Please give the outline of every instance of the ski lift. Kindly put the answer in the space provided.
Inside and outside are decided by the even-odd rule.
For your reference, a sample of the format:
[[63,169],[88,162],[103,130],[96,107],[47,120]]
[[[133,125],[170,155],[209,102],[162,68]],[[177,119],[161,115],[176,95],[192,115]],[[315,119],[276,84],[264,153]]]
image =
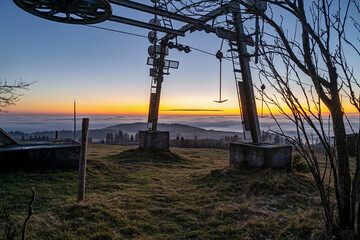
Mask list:
[[213,102],[219,103],[223,103],[227,101],[229,99],[226,99],[222,100],[221,95],[222,89],[221,91],[222,85],[222,58],[224,57],[222,52],[221,51],[223,43],[223,42],[222,40],[221,46],[220,48],[216,54],[216,58],[219,59],[220,67],[220,82],[219,87],[220,85],[219,90],[219,99],[217,102],[216,100]]

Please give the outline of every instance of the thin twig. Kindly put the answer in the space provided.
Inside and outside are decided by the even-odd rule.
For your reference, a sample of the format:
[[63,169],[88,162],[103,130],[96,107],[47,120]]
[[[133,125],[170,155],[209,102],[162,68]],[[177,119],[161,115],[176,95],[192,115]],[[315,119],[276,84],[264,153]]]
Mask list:
[[32,197],[29,203],[28,204],[29,208],[28,211],[28,215],[25,220],[23,226],[22,232],[22,236],[21,240],[25,240],[26,236],[26,230],[28,222],[29,221],[31,216],[33,213],[33,204],[35,200],[35,194],[36,196],[35,188],[33,187],[31,188],[32,196]]

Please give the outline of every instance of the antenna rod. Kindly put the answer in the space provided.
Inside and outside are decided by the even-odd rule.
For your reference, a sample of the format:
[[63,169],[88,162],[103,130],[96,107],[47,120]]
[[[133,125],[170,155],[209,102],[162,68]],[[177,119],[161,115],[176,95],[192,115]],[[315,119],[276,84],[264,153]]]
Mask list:
[[74,141],[76,141],[76,101],[74,98]]

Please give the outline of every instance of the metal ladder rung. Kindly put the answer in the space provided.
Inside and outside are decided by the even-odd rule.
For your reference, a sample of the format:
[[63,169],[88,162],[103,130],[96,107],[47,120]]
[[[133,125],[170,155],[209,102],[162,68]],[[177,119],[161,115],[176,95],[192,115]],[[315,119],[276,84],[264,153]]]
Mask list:
[[167,27],[172,29],[173,27],[171,22],[167,22],[163,21],[164,23],[164,27]]
[[161,1],[159,1],[158,9],[159,8],[168,10],[167,9],[167,1],[165,0]]
[[[244,135],[244,139],[247,139],[246,132],[246,128],[245,124],[244,115],[241,98],[240,88],[240,84],[244,83],[243,82],[242,75],[242,69],[241,65],[239,61],[239,47],[240,47],[237,41],[230,41],[229,39],[228,44],[230,49],[227,51],[231,53],[231,57],[233,66],[234,77],[236,84],[238,101],[239,107],[242,126]],[[232,31],[234,30],[236,31],[237,20],[234,16],[234,12],[232,15],[232,19],[228,19],[226,14],[225,14],[226,20],[227,29]]]
[[[165,27],[171,29],[173,29],[173,27],[172,23],[171,18],[165,17],[163,16],[162,18],[164,26]],[[168,2],[165,0],[163,0],[159,2],[158,8],[163,10],[168,11],[168,7],[167,6]]]
[[236,24],[235,23],[234,21],[230,20],[226,20],[226,23],[232,25]]

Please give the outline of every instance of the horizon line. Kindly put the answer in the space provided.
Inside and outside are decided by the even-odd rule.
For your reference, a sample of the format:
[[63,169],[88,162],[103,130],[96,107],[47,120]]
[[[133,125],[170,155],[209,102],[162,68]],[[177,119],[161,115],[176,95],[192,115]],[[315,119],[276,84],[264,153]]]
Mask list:
[[[240,114],[238,113],[227,113],[223,111],[225,110],[205,109],[186,109],[180,110],[174,109],[170,109],[168,110],[162,110],[159,112],[171,112],[170,114],[159,114],[159,116],[174,116],[178,115],[187,116],[205,116],[209,115],[224,116],[240,116]],[[73,112],[62,112],[58,113],[50,112],[52,113],[36,112],[32,113],[28,112],[12,112],[8,111],[10,112],[0,112],[1,114],[6,115],[73,115]],[[78,112],[77,115],[111,115],[132,116],[148,116],[148,113],[98,113]],[[347,112],[346,115],[359,115],[360,117],[360,112]],[[202,113],[202,114],[199,112],[217,112],[217,114],[206,114]],[[330,112],[323,112],[323,116],[327,116]],[[286,114],[282,114],[278,113],[279,114],[273,114],[272,115],[276,116],[281,116]],[[272,116],[270,115],[272,114],[264,114],[266,116]],[[180,112],[179,114],[173,113],[174,112]],[[259,119],[260,117],[260,113],[258,113]],[[201,114],[196,114],[196,113],[200,113]],[[188,113],[185,112],[190,112]]]

